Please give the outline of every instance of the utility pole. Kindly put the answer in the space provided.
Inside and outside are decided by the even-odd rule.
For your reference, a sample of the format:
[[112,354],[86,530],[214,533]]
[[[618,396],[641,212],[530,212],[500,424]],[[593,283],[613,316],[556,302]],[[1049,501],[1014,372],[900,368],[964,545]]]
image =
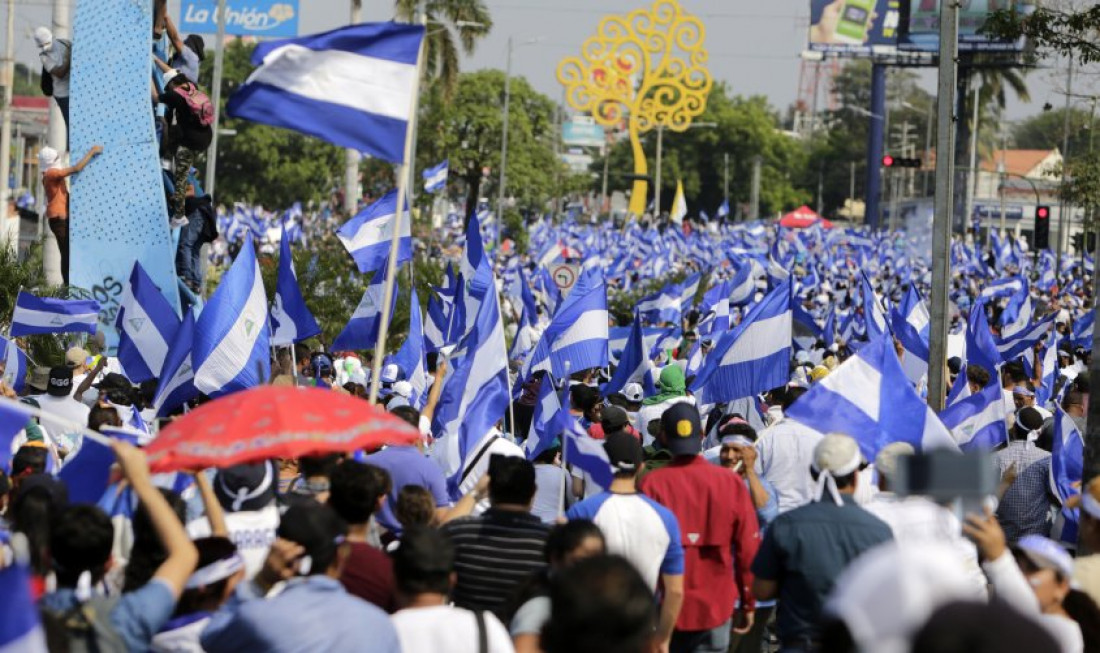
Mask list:
[[[1061,152],[1063,159],[1061,183],[1064,187],[1067,180],[1067,171],[1066,164],[1069,158],[1069,144],[1070,116],[1073,76],[1073,68],[1074,62],[1071,54],[1067,66],[1067,84],[1064,109],[1063,132],[1063,147]],[[1063,199],[1059,199],[1059,224],[1056,260],[1056,275],[1061,275],[1061,266],[1064,252],[1068,245],[1067,235],[1069,223],[1069,213],[1072,207]]]
[[757,154],[753,159],[752,183],[750,194],[750,207],[749,211],[751,220],[755,220],[759,219],[759,206],[761,178],[762,156]]
[[664,128],[663,124],[657,124],[657,131],[656,160],[654,207],[655,218],[659,218],[661,211],[662,155],[663,133]]
[[[345,159],[345,186],[344,209],[349,216],[354,215],[358,207],[359,193],[359,165],[361,157],[360,153],[353,149],[347,149]],[[351,0],[350,21],[352,25],[360,23],[361,19],[362,0]],[[399,207],[404,198],[399,198]]]
[[[850,212],[854,210],[855,192],[856,162],[850,162],[850,173],[849,196],[848,194],[849,202],[849,208]],[[849,219],[854,219],[854,214],[850,213]]]
[[873,231],[878,229],[881,185],[882,179],[882,164],[885,114],[887,109],[886,92],[887,65],[873,62],[872,67],[871,94],[871,106],[869,114],[869,137],[868,141],[865,198],[865,222]]
[[728,203],[729,195],[729,154],[727,151],[724,156],[723,188],[724,186],[723,197]]
[[1000,128],[1001,154],[997,169],[999,176],[999,185],[1000,223],[999,228],[1003,238],[1006,230],[1006,212],[1005,189],[1007,167],[1006,166],[1006,141],[1004,116],[1002,114]]
[[0,221],[0,244],[14,252],[18,244],[18,227],[14,233],[14,239],[8,225],[8,220],[12,218],[9,212],[9,202],[11,198],[11,190],[9,182],[11,175],[12,105],[14,78],[14,28],[15,6],[14,0],[6,0],[6,41],[2,74],[3,90],[2,124],[0,128],[0,183],[0,210],[2,214]]
[[950,276],[949,246],[952,229],[954,170],[953,157],[948,154],[954,152],[955,106],[956,94],[959,0],[941,0],[941,9],[938,77],[937,148],[935,199],[932,234],[932,286],[930,302],[930,346],[928,403],[935,412],[943,409],[946,387],[946,350],[948,331],[948,287]]
[[215,55],[213,67],[212,94],[212,104],[215,109],[212,127],[212,139],[207,160],[205,179],[205,192],[215,198],[217,157],[218,153],[219,138],[221,89],[224,70],[224,54],[226,30],[226,10],[227,0],[218,0],[217,15],[217,29],[215,45]]
[[502,140],[499,175],[497,210],[496,247],[494,257],[499,256],[499,248],[504,216],[504,207],[509,126],[510,100],[510,89],[513,48],[513,40],[510,35],[507,42],[507,55],[502,123]]
[[610,151],[611,147],[610,140],[610,133],[605,138],[604,150],[603,155],[604,160],[601,195],[601,205],[598,214],[602,214],[606,211],[610,215],[610,210],[608,196],[608,185],[609,165]]
[[[973,107],[973,118],[971,124],[971,139],[969,151],[969,163],[965,201],[965,221],[963,227],[964,231],[972,223],[974,215],[974,205],[978,175],[977,166],[977,152],[979,125],[980,86],[976,76],[971,76],[974,85],[972,97]],[[980,236],[980,232],[975,234],[976,242]]]

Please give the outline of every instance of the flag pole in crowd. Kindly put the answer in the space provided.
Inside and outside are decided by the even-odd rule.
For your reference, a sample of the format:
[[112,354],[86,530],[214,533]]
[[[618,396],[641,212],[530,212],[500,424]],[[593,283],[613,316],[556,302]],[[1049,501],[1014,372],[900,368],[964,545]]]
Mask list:
[[380,386],[386,339],[391,315],[390,308],[396,282],[396,274],[399,246],[402,234],[402,222],[407,212],[411,224],[411,208],[408,203],[409,168],[415,166],[415,162],[411,160],[420,90],[420,81],[423,70],[424,48],[424,28],[421,26],[421,37],[417,50],[415,81],[412,86],[405,137],[403,162],[399,167],[397,174],[397,196],[391,241],[383,292],[383,297],[377,341],[374,351],[369,392],[369,401],[374,404],[377,400]]

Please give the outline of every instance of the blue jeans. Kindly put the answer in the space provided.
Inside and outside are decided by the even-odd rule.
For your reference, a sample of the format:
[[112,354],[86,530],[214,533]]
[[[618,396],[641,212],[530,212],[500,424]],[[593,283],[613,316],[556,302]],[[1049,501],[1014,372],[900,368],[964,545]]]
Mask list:
[[176,267],[177,275],[192,288],[199,288],[201,284],[202,263],[200,254],[201,246],[199,242],[203,225],[203,217],[201,211],[193,211],[188,217],[189,223],[181,228],[176,256]]
[[675,630],[672,636],[669,649],[671,653],[726,653],[729,647],[731,626],[731,619],[712,629],[699,631],[687,631]]

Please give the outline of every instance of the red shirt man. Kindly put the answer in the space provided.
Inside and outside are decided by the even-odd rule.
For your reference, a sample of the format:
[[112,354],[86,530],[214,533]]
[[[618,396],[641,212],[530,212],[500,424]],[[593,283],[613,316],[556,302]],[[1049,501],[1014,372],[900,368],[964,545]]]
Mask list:
[[[667,448],[675,458],[670,464],[643,477],[640,490],[672,511],[679,522],[685,557],[684,600],[673,641],[679,638],[691,641],[727,636],[736,598],[740,598],[741,612],[746,616],[734,626],[735,632],[744,633],[751,627],[755,600],[751,592],[753,579],[750,568],[760,543],[759,526],[752,501],[744,482],[724,469],[709,463],[701,457],[702,430],[698,412],[692,404],[678,403],[666,410],[661,419],[661,434]],[[710,641],[713,648],[720,648],[721,641]]]

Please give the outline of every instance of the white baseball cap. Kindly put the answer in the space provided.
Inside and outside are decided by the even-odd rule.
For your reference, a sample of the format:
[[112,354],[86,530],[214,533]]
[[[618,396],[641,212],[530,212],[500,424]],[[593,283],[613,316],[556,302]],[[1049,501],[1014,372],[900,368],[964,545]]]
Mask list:
[[637,383],[627,383],[621,392],[621,393],[627,400],[633,403],[642,401],[643,397],[643,390],[641,385]]

